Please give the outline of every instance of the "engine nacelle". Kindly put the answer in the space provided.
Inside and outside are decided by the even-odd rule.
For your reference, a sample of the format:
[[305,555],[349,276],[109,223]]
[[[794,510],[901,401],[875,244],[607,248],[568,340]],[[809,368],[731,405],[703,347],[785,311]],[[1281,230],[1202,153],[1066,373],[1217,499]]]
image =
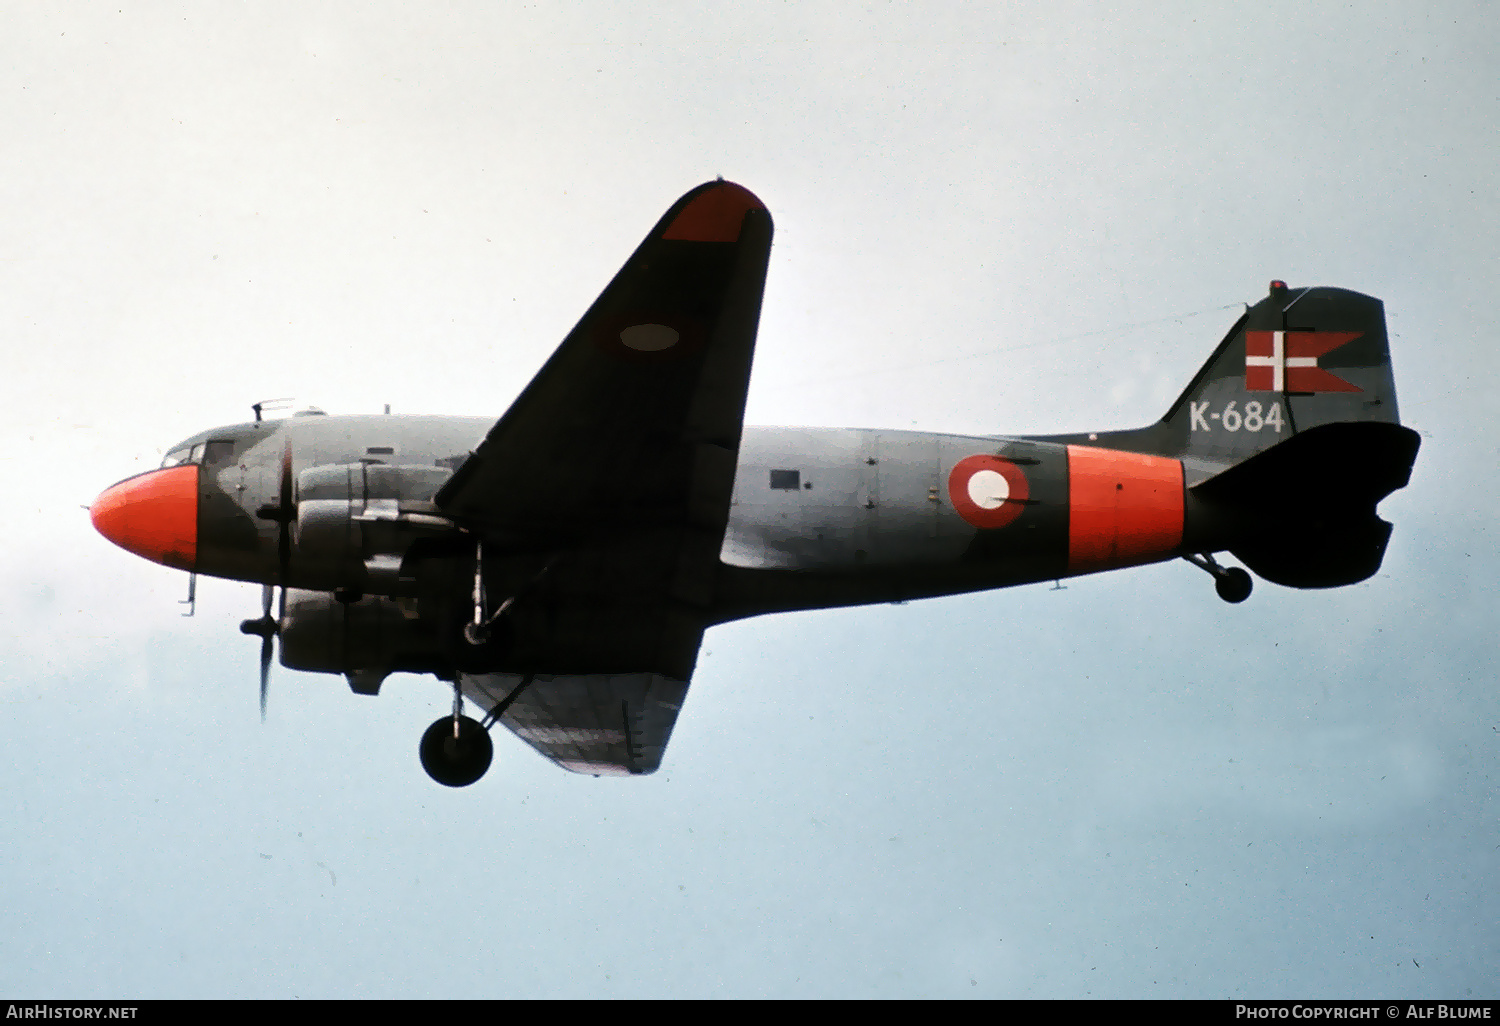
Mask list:
[[416,539],[458,533],[455,526],[432,509],[431,498],[452,473],[448,469],[430,466],[395,466],[363,463],[312,467],[298,475],[296,505],[294,579],[310,588],[390,595],[408,593],[400,574],[403,557]]
[[343,602],[326,592],[287,589],[285,613],[280,628],[280,662],[289,669],[347,674],[356,690],[374,692],[385,675],[395,671],[436,673],[446,676],[451,672],[450,661],[444,653],[443,642],[429,624],[414,615],[414,602],[371,595],[354,602]]

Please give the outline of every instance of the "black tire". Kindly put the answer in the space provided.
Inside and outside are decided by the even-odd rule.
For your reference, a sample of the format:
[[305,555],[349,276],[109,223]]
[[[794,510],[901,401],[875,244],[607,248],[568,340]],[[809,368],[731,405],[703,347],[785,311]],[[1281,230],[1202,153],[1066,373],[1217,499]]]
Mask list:
[[1229,603],[1239,603],[1245,601],[1251,593],[1253,588],[1253,579],[1245,570],[1236,567],[1228,569],[1220,576],[1216,578],[1216,591],[1220,598]]
[[454,737],[453,716],[444,716],[433,723],[423,735],[419,748],[419,754],[423,767],[432,779],[446,787],[466,787],[481,778],[489,767],[493,756],[493,745],[488,733],[478,722],[467,716],[458,717],[458,738]]

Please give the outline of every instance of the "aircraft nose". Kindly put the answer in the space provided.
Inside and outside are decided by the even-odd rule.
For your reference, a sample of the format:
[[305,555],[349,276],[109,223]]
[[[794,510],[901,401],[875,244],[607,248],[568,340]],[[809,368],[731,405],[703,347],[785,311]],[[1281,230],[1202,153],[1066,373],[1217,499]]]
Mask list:
[[89,508],[94,527],[111,542],[139,556],[170,567],[191,571],[195,568],[197,546],[198,466],[187,464],[150,471],[121,481],[102,492]]

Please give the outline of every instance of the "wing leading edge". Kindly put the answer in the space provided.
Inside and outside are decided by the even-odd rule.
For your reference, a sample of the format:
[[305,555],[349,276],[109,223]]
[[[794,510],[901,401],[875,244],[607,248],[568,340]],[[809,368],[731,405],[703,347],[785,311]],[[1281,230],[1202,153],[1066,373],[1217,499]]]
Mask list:
[[491,708],[524,674],[535,677],[501,720],[520,737],[559,765],[582,772],[651,772],[658,765],[693,670],[714,590],[732,491],[772,230],[770,214],[750,191],[721,179],[693,189],[672,206],[473,454],[434,499],[440,508],[483,538],[487,580],[534,579],[510,611],[517,643],[501,672],[465,677],[465,691]]

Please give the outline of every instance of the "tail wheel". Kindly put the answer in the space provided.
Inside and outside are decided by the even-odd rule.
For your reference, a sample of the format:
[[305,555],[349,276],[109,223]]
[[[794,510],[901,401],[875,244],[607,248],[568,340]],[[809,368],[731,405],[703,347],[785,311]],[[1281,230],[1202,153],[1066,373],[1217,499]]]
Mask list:
[[1227,569],[1220,575],[1216,576],[1215,587],[1220,598],[1229,603],[1239,603],[1245,601],[1252,592],[1253,581],[1250,575],[1243,569],[1236,567]]
[[1183,558],[1208,573],[1214,578],[1216,591],[1219,597],[1229,603],[1240,603],[1246,600],[1252,592],[1253,579],[1246,570],[1236,567],[1223,567],[1216,561],[1211,553],[1185,553]]

